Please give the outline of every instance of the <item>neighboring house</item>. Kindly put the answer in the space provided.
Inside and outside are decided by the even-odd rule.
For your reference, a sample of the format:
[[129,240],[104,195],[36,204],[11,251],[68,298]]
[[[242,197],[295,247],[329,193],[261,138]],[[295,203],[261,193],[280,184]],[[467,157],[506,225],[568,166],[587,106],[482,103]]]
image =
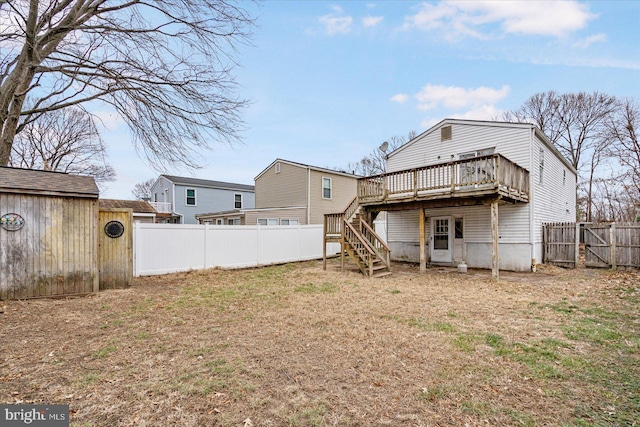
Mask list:
[[128,200],[106,199],[99,199],[99,207],[102,209],[119,209],[123,208],[128,209],[132,209],[133,213],[133,222],[156,223],[156,211],[148,201],[138,200]]
[[159,214],[169,214],[163,222],[193,224],[197,224],[196,215],[201,213],[250,208],[255,207],[255,196],[254,186],[249,185],[167,175],[160,175],[152,187],[151,194],[151,204]]
[[255,208],[223,211],[197,215],[199,222],[215,224],[272,225],[322,224],[326,213],[340,212],[355,198],[358,176],[352,174],[280,159],[276,159],[255,178]]
[[[445,119],[388,155],[385,174],[360,179],[358,183],[358,200],[361,214],[370,222],[380,211],[387,211],[387,248],[391,253],[391,259],[419,262],[423,271],[427,263],[454,266],[465,261],[469,267],[491,268],[496,279],[499,269],[530,271],[532,264],[542,261],[542,224],[546,222],[574,222],[576,218],[576,171],[568,161],[560,155],[548,138],[535,125],[527,124]],[[327,222],[326,243],[340,236],[340,222]],[[349,220],[352,210],[343,213],[342,218]]]

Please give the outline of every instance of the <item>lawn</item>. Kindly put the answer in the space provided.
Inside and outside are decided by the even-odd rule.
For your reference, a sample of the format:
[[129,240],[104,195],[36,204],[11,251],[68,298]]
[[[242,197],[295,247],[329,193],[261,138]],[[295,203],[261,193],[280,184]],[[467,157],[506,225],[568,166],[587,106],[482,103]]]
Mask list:
[[69,403],[72,426],[425,426],[502,425],[525,426],[633,426],[640,420],[640,274],[544,267],[536,273],[502,273],[500,283],[491,282],[488,270],[460,274],[452,269],[431,269],[423,276],[414,265],[397,264],[391,277],[370,280],[351,270],[341,274],[335,259],[325,272],[317,261],[238,271],[211,270],[135,279],[131,289],[106,291],[90,297],[0,302],[0,403]]

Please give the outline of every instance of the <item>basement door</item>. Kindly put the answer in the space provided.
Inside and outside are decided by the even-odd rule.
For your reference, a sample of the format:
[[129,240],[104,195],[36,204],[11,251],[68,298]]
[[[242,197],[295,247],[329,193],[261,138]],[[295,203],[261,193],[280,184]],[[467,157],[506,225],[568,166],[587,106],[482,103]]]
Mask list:
[[432,217],[431,220],[431,261],[437,263],[451,263],[453,250],[452,220],[450,216],[446,216],[444,217]]

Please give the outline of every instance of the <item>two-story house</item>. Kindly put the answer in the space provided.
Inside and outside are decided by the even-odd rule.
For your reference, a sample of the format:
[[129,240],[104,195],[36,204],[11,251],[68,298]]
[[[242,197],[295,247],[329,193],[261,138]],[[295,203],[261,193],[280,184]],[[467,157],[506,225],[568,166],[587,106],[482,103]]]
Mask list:
[[[382,248],[391,259],[419,262],[424,271],[426,264],[455,265],[464,261],[470,267],[491,268],[496,278],[499,269],[530,271],[533,264],[542,260],[542,224],[546,222],[571,222],[576,220],[576,171],[537,126],[531,124],[445,119],[389,154],[385,174],[358,179],[358,203],[362,217],[370,222],[379,211],[387,211],[387,243]],[[327,217],[327,242],[350,237],[349,227],[340,225],[349,220],[354,208],[339,217]],[[371,255],[363,264],[362,269],[375,258],[383,258],[371,250]]]
[[196,215],[201,213],[235,209],[253,208],[255,204],[255,191],[253,185],[249,185],[176,176],[162,174],[156,181],[151,190],[151,205],[156,209],[158,218],[167,217],[164,221],[172,223],[197,224]]
[[255,177],[255,208],[251,208],[201,214],[197,216],[200,223],[222,224],[263,225],[282,225],[323,224],[324,214],[343,210],[355,196],[358,176],[343,172],[281,159],[276,159]]

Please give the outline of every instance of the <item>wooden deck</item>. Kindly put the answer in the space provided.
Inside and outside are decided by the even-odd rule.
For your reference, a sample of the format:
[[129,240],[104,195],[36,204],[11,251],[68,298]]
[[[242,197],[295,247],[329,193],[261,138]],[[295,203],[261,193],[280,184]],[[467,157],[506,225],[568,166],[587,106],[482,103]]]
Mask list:
[[431,165],[423,167],[362,178],[358,180],[358,202],[368,210],[387,210],[406,209],[410,206],[431,204],[435,206],[452,206],[482,203],[487,200],[500,200],[513,203],[529,203],[529,172],[501,155],[494,154],[486,156]]

